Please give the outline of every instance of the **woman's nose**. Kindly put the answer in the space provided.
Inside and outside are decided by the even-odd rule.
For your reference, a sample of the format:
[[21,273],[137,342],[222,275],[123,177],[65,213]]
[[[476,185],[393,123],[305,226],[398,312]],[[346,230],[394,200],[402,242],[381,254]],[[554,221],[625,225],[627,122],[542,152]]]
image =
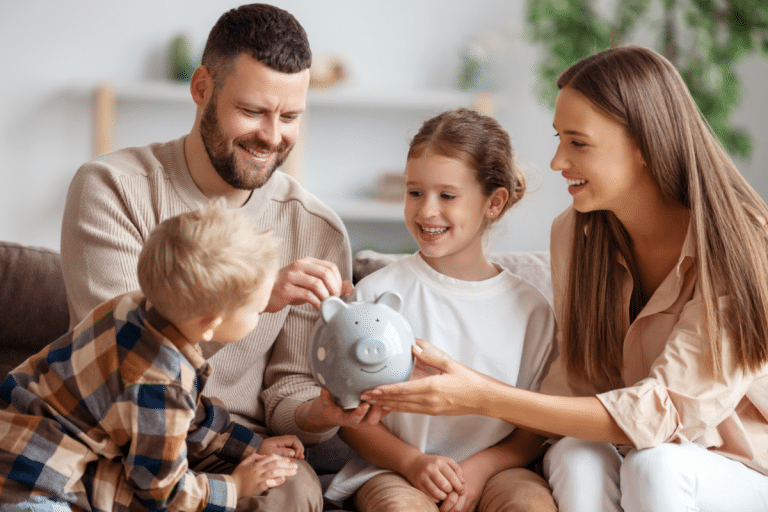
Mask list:
[[550,168],[554,171],[561,171],[565,169],[566,165],[566,161],[560,149],[559,145],[550,163]]

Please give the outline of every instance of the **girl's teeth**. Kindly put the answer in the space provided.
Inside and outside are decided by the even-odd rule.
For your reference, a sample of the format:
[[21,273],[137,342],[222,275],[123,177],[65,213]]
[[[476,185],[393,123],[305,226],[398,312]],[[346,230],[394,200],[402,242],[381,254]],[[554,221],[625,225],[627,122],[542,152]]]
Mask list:
[[567,182],[568,186],[578,186],[586,183],[588,181],[586,180],[579,180],[567,179]]
[[430,228],[422,226],[420,226],[421,230],[427,234],[433,235],[435,234],[439,234],[444,232],[448,229],[444,227],[440,228]]

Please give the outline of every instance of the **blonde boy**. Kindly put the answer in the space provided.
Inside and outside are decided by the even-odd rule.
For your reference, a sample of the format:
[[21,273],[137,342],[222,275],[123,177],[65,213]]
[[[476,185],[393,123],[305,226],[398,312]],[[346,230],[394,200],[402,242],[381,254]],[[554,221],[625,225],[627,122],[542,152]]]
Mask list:
[[[121,295],[98,306],[79,325],[11,372],[0,387],[0,505],[43,500],[75,510],[235,510],[238,498],[260,494],[296,473],[296,464],[282,455],[303,458],[303,446],[294,435],[263,439],[232,420],[220,403],[201,394],[211,370],[200,350],[199,341],[236,342],[256,327],[259,315],[267,304],[277,270],[277,243],[270,234],[257,232],[249,218],[219,201],[199,210],[178,215],[158,225],[145,243],[137,265],[141,290]],[[189,471],[189,462],[212,458],[237,466],[229,475]]]

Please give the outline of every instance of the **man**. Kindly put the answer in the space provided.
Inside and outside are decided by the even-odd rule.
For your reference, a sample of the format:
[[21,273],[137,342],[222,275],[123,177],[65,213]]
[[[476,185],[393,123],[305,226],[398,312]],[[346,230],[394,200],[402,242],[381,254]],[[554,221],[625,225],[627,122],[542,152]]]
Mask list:
[[[281,267],[267,310],[257,329],[240,343],[224,347],[210,358],[214,371],[207,385],[207,393],[222,400],[234,415],[260,433],[297,435],[307,445],[331,439],[339,425],[377,424],[382,412],[364,404],[349,413],[335,406],[327,393],[314,384],[308,362],[308,341],[320,302],[327,296],[351,293],[351,254],[345,227],[334,213],[285,174],[276,171],[290,152],[298,133],[300,115],[305,108],[311,53],[305,31],[290,13],[265,4],[251,4],[226,12],[211,30],[203,55],[202,64],[193,74],[189,89],[198,109],[191,132],[180,139],[139,148],[129,148],[96,158],[80,167],[69,188],[63,220],[61,253],[73,327],[95,305],[110,297],[138,287],[135,270],[142,243],[156,224],[175,214],[199,208],[212,199],[223,196],[231,208],[242,208],[261,229],[271,229],[281,241]],[[238,506],[244,510],[319,510],[322,505],[319,482],[311,468],[300,460],[300,472],[285,484]],[[220,346],[205,348],[207,356]]]

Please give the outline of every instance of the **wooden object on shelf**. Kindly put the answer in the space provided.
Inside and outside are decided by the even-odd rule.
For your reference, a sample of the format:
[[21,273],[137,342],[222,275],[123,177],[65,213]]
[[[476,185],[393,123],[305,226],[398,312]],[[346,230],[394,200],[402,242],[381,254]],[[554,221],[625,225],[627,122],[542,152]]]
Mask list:
[[95,155],[100,155],[112,151],[114,143],[115,103],[115,93],[113,88],[110,84],[106,84],[99,87],[95,94],[95,132],[94,151]]

